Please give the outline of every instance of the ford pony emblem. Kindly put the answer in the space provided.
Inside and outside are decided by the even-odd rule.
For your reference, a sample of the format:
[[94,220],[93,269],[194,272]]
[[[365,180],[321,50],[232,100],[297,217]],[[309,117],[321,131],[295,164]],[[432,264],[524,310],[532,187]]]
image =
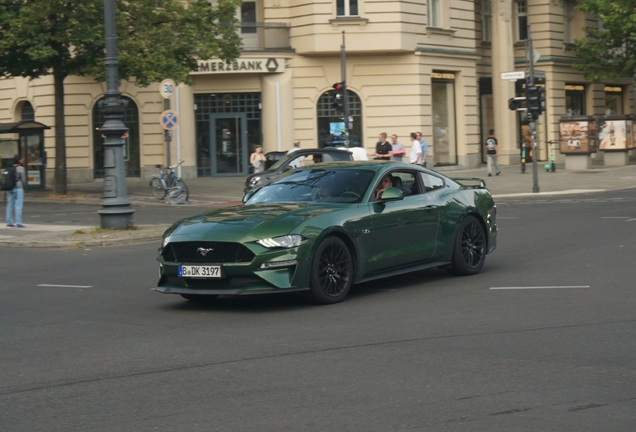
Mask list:
[[207,248],[199,247],[197,250],[197,252],[201,253],[202,256],[206,256],[209,252],[213,250],[213,248]]

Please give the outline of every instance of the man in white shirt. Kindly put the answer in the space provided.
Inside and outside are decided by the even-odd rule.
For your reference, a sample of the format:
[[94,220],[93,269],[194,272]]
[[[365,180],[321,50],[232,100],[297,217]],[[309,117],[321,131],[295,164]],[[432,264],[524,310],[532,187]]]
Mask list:
[[[289,166],[293,168],[298,168],[304,165],[304,161],[305,157],[301,156],[293,160],[289,163]],[[290,150],[288,150],[287,154],[290,154],[300,149],[300,142],[297,140],[295,140],[293,146]]]
[[411,164],[422,165],[422,150],[420,142],[417,139],[417,134],[413,132],[410,135],[411,142],[410,161]]

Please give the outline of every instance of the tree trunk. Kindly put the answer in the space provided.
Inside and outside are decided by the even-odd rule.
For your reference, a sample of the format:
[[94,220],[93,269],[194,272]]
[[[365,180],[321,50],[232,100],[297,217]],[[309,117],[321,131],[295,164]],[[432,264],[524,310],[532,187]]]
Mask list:
[[55,111],[55,157],[54,180],[54,193],[65,195],[67,191],[66,147],[65,144],[65,117],[64,94],[64,80],[67,75],[54,71]]

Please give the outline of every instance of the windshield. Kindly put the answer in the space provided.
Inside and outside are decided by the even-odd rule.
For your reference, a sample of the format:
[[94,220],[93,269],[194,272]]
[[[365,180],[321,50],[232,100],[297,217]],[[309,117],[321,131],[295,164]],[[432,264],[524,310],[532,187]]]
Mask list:
[[292,154],[288,154],[283,157],[280,159],[269,168],[268,170],[275,171],[284,164],[288,161],[293,157],[293,152]]
[[311,202],[350,203],[359,203],[367,190],[375,174],[373,171],[357,169],[318,169],[304,170],[290,174],[269,185],[258,190],[245,204],[288,202]]

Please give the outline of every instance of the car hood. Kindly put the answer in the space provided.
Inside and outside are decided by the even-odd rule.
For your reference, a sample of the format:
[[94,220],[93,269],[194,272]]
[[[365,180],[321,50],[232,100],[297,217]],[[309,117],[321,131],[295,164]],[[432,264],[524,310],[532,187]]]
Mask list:
[[246,241],[289,234],[295,227],[316,216],[329,212],[337,211],[339,206],[310,205],[305,203],[279,203],[277,204],[259,204],[230,207],[219,209],[182,220],[174,224],[164,235],[173,238],[180,236],[179,240],[193,240]]

